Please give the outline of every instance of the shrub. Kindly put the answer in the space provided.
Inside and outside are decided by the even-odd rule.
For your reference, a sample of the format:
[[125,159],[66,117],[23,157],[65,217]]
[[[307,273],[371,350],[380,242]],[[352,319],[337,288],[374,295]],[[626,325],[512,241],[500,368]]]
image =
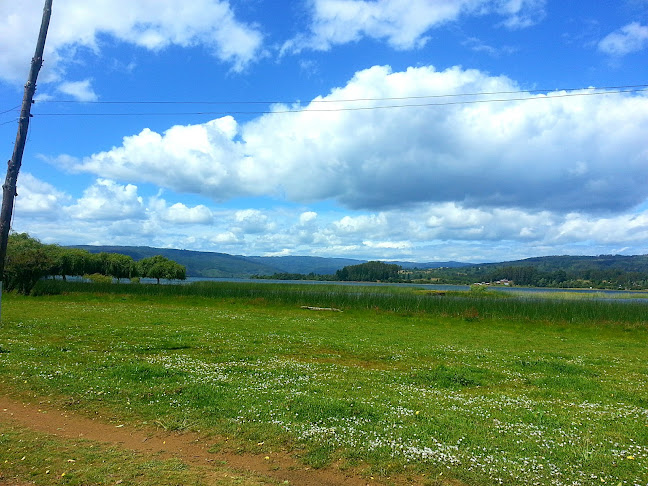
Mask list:
[[93,283],[99,283],[103,284],[112,283],[112,278],[113,277],[104,275],[97,273],[93,273],[95,274],[87,274],[83,276],[84,279],[89,281]]
[[488,289],[485,285],[473,284],[471,285],[470,286],[470,292],[476,294],[482,294],[486,293]]

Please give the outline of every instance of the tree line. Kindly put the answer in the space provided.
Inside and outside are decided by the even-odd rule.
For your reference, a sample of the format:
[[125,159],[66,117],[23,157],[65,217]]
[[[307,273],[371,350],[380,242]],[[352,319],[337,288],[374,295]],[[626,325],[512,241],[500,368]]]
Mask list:
[[312,273],[307,274],[289,273],[277,273],[268,276],[258,275],[253,276],[253,278],[262,279],[291,280],[307,280],[330,281],[337,281],[396,282],[402,281],[400,273],[402,269],[401,265],[393,264],[389,264],[378,261],[371,261],[365,263],[354,265],[346,266],[339,270],[333,275],[324,275]]
[[618,268],[585,268],[576,266],[563,268],[543,268],[538,265],[515,265],[497,266],[485,265],[459,268],[444,268],[425,270],[413,269],[404,274],[403,278],[416,282],[446,284],[460,284],[464,285],[480,282],[495,282],[506,279],[519,286],[559,288],[585,288],[638,290],[648,288],[648,271],[629,271]]
[[186,267],[160,255],[142,259],[136,262],[131,256],[115,253],[103,253],[93,254],[86,250],[62,247],[58,245],[44,244],[25,233],[14,233],[9,236],[3,283],[3,288],[8,291],[15,291],[25,294],[29,294],[38,280],[48,276],[66,278],[67,276],[88,277],[99,275],[117,279],[118,283],[121,279],[154,278],[159,283],[160,279],[181,280],[186,279]]
[[634,258],[632,263],[637,270],[630,270],[624,267],[614,267],[617,258],[606,257],[607,266],[600,265],[597,261],[584,262],[579,258],[560,257],[557,261],[565,268],[557,268],[557,264],[549,256],[547,264],[543,258],[533,264],[514,265],[510,264],[499,265],[494,264],[466,266],[457,268],[415,269],[403,270],[400,265],[374,261],[356,265],[346,266],[339,270],[333,275],[325,275],[285,273],[279,273],[269,276],[255,276],[255,278],[266,278],[284,280],[360,281],[400,282],[467,285],[482,282],[490,283],[505,280],[510,281],[513,285],[535,287],[568,288],[624,289],[633,290],[648,289],[648,272],[642,258]]

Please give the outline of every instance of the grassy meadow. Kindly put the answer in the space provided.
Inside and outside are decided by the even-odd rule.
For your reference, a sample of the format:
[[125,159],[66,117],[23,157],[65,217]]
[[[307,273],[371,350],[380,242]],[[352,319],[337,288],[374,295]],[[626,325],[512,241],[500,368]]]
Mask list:
[[[154,424],[164,429],[199,431],[218,448],[257,452],[262,442],[264,448],[287,449],[313,468],[334,464],[389,483],[388,477],[411,477],[417,484],[444,485],[455,479],[471,485],[647,485],[648,477],[648,304],[641,302],[523,298],[490,293],[452,292],[441,294],[409,288],[273,284],[196,283],[185,285],[99,285],[48,281],[39,283],[35,297],[3,295],[0,334],[0,387],[7,393],[45,397],[60,406],[87,412],[110,413],[129,425]],[[302,306],[333,307],[343,312],[306,310]],[[4,438],[20,433],[15,430],[0,434],[0,448]],[[156,464],[171,470],[178,465]],[[218,437],[229,437],[226,445]]]

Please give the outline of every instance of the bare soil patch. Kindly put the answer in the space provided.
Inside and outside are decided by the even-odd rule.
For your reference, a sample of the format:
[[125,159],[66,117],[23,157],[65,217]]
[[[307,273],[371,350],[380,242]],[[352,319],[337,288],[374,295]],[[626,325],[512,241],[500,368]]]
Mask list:
[[[192,466],[209,467],[210,463],[224,465],[237,471],[248,472],[273,479],[280,482],[288,481],[290,485],[327,486],[364,486],[368,484],[382,484],[378,479],[365,479],[334,467],[319,469],[313,469],[301,464],[286,451],[264,451],[258,454],[223,452],[208,452],[214,444],[219,442],[219,438],[211,437],[207,439],[197,434],[188,432],[176,433],[163,431],[153,428],[137,428],[118,422],[116,417],[98,415],[93,419],[73,411],[56,409],[44,400],[20,401],[0,394],[0,421],[12,423],[32,430],[70,439],[84,439],[114,445],[148,455],[165,458],[176,458]],[[403,478],[388,478],[387,484],[417,484],[417,482]],[[222,437],[221,442],[226,446],[226,440]]]

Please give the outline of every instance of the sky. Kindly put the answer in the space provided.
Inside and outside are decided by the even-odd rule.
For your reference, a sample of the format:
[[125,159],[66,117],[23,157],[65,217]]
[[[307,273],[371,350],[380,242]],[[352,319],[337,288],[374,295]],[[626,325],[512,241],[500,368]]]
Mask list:
[[[494,262],[548,255],[648,254],[648,0],[587,1],[537,0],[164,0],[55,0],[18,188],[12,227],[50,244],[137,245],[262,256],[302,255],[373,260]],[[13,151],[21,100],[40,25],[44,0],[0,1],[0,148],[8,161]]]

